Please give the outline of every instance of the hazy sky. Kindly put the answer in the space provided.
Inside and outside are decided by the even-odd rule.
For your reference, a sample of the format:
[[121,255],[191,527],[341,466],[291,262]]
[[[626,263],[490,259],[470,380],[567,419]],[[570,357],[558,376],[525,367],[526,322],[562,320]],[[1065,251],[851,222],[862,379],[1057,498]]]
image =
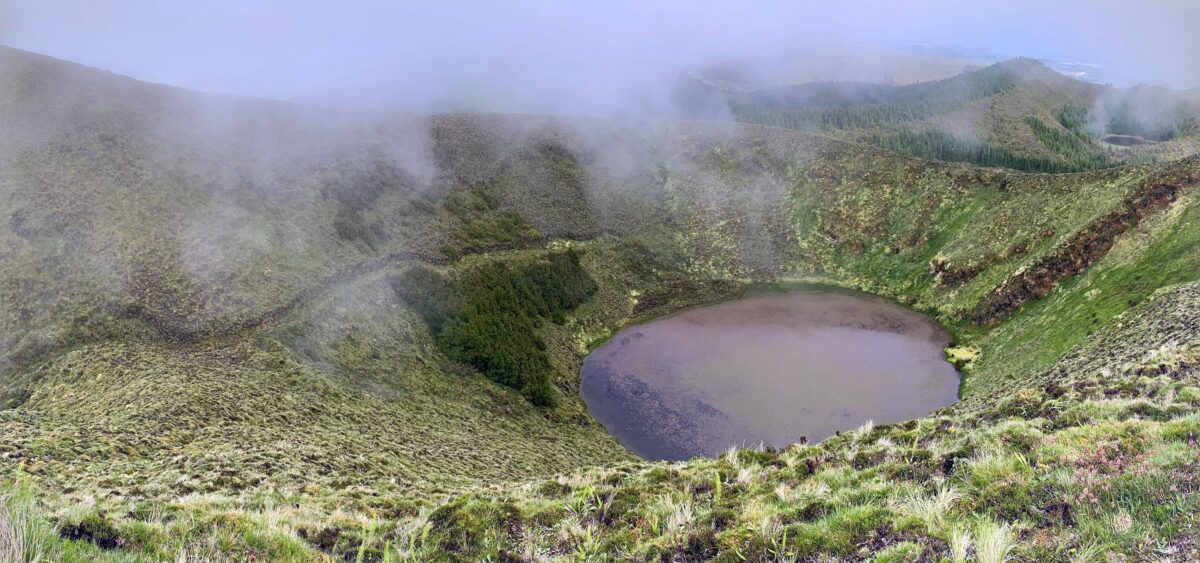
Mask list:
[[957,48],[999,57],[1021,55],[1090,65],[1092,77],[1124,84],[1142,82],[1181,87],[1200,86],[1200,0],[876,0],[739,2],[696,0],[539,1],[413,2],[301,0],[0,0],[0,43],[115,71],[142,79],[200,89],[290,99],[355,96],[416,107],[449,97],[530,98],[559,105],[610,103],[685,66],[721,56],[770,57],[793,48],[828,41],[911,46],[925,44]]

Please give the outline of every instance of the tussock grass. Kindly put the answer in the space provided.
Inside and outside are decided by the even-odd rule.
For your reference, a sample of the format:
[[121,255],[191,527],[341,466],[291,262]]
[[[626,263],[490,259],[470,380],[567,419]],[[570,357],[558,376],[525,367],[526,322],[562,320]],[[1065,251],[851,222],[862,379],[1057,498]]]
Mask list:
[[938,533],[945,528],[956,503],[963,498],[961,492],[952,486],[943,485],[939,485],[934,495],[926,496],[921,493],[912,493],[893,503],[894,507],[900,512],[916,518],[924,522],[931,532]]
[[1007,524],[1001,524],[985,520],[980,522],[975,528],[975,539],[976,557],[980,563],[1003,563],[1009,560],[1014,544],[1012,532]]
[[955,563],[966,563],[973,546],[969,529],[961,527],[955,527],[949,533],[948,541],[951,560]]

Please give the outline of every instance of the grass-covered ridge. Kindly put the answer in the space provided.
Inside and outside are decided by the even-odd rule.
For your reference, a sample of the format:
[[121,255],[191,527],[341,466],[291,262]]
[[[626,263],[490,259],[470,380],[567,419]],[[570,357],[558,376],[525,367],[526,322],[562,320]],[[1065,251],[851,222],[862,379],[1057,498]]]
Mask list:
[[679,93],[684,105],[698,115],[712,115],[711,107],[727,108],[727,114],[737,121],[820,132],[920,157],[1037,172],[1068,173],[1095,170],[1125,164],[1177,158],[1182,154],[1194,153],[1200,122],[1200,106],[1186,93],[1151,87],[1118,88],[1088,83],[1057,73],[1034,59],[1018,58],[936,81],[899,85],[863,83],[811,83],[746,91],[724,90],[712,84],[691,83]]
[[[1191,553],[1197,337],[1195,283],[1200,280],[1200,160],[1127,166],[1080,174],[1030,174],[930,161],[797,131],[724,123],[627,123],[525,116],[438,116],[423,120],[360,116],[174,91],[14,51],[0,53],[0,157],[0,468],[8,492],[0,518],[49,559],[469,560],[478,559],[846,559],[977,558],[1008,545],[1026,559]],[[954,333],[965,376],[961,403],[924,420],[850,433],[822,444],[675,464],[638,463],[586,415],[578,395],[578,364],[590,348],[629,322],[733,295],[751,282],[815,281],[865,289],[930,313]],[[497,369],[496,343],[511,355]],[[46,116],[72,115],[67,126]]]

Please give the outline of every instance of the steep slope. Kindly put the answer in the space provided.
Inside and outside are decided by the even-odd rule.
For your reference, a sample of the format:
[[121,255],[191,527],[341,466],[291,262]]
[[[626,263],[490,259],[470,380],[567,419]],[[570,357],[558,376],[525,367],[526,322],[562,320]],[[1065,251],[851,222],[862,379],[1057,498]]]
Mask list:
[[862,560],[891,561],[962,560],[1087,561],[1194,561],[1196,510],[1200,505],[1196,436],[1200,431],[1199,286],[1193,282],[1160,292],[1064,355],[1048,369],[1010,385],[1005,398],[976,411],[980,403],[951,407],[924,419],[888,426],[865,425],[815,446],[795,445],[780,451],[731,450],[721,458],[600,468],[544,482],[521,490],[460,496],[402,526],[397,541],[419,537],[413,548],[400,551],[416,559],[508,557],[691,561]]
[[[1112,168],[1081,174],[1028,174],[924,160],[819,135],[734,123],[629,123],[527,116],[451,115],[423,119],[348,113],[177,91],[9,49],[0,51],[0,280],[4,370],[0,374],[0,471],[31,488],[9,504],[59,557],[351,559],[403,554],[419,560],[610,554],[614,558],[863,556],[896,545],[929,557],[945,555],[954,524],[1008,520],[1018,525],[1023,557],[1088,546],[1091,540],[1136,555],[1146,534],[1186,551],[1190,490],[1129,505],[1094,506],[1092,529],[1034,517],[1065,506],[1079,513],[1081,480],[1068,474],[1087,439],[1141,433],[1130,458],[1167,447],[1150,477],[1189,483],[1195,344],[1191,283],[1200,279],[1200,159]],[[866,289],[933,315],[954,333],[964,358],[963,402],[929,418],[777,454],[746,452],[682,465],[637,464],[587,415],[577,395],[579,362],[588,349],[628,322],[738,293],[747,283],[818,281]],[[917,525],[895,495],[931,493],[945,478],[970,500],[946,500],[947,521]],[[515,380],[486,352],[515,328],[527,333],[505,356],[522,360]],[[504,314],[472,315],[458,298],[503,305]],[[514,485],[596,466],[582,477],[535,486]],[[1094,526],[1128,516],[1130,529],[1109,538]],[[813,510],[792,492],[803,487],[827,497]],[[1040,452],[1057,460],[1033,472],[1020,464]],[[1137,511],[1170,500],[1170,517]],[[1151,413],[1134,400],[1169,396]],[[1173,382],[1144,383],[1148,365]],[[1119,357],[1120,371],[1102,373],[1108,357]],[[1132,404],[1103,402],[1113,388]],[[526,382],[537,379],[549,393],[531,394]],[[470,338],[446,339],[447,322]],[[980,474],[954,468],[967,457]]]
[[[138,452],[123,482],[100,486],[115,496],[244,490],[247,481],[227,477],[250,458],[272,459],[269,482],[297,489],[309,486],[343,490],[348,483],[369,484],[374,496],[392,488],[418,496],[461,482],[495,481],[628,456],[597,424],[569,413],[552,417],[481,378],[446,374],[424,325],[397,298],[386,279],[388,268],[418,259],[445,262],[437,248],[449,240],[438,201],[419,189],[429,185],[427,132],[407,119],[369,120],[317,110],[176,91],[20,52],[6,51],[0,59],[6,149],[0,157],[0,209],[6,223],[0,234],[0,333],[5,371],[0,383],[0,404],[38,415],[5,420],[6,471],[50,466],[47,476],[65,483],[112,479],[113,471],[93,461]],[[546,450],[544,441],[579,440],[570,449]],[[366,462],[347,451],[377,451],[376,461]],[[260,337],[266,324],[281,333]],[[193,451],[206,461],[184,462]]]

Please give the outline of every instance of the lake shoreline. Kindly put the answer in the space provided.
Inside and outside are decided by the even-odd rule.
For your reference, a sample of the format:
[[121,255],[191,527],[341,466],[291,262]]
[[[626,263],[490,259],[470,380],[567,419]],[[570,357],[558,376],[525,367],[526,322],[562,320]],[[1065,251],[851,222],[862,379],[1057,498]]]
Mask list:
[[921,416],[956,401],[960,377],[943,354],[953,337],[933,319],[887,299],[844,288],[804,284],[785,288],[747,288],[736,298],[679,310],[621,330],[585,358],[581,372],[581,392],[591,414],[630,451],[646,459],[685,459],[699,455],[713,456],[730,446],[763,445],[780,447],[806,439],[814,442],[867,421],[896,422]]

